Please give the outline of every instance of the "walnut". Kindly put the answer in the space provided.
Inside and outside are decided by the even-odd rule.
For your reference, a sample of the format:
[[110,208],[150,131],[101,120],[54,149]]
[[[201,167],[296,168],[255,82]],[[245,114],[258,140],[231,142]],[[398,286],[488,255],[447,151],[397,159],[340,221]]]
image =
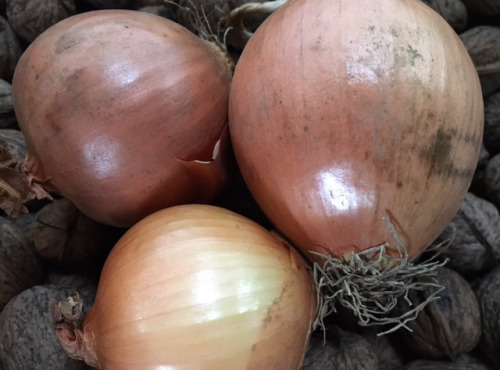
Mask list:
[[469,29],[461,34],[460,37],[476,67],[481,82],[482,92],[485,97],[497,90],[500,86],[500,27],[485,25],[481,25]]
[[27,152],[25,140],[24,136],[20,130],[14,129],[0,129],[0,150],[7,150],[12,158],[16,161],[23,162]]
[[138,8],[137,10],[157,15],[171,20],[176,21],[175,14],[175,13],[171,8],[171,7],[164,5],[149,5]]
[[110,238],[111,228],[89,218],[82,213],[66,198],[60,198],[46,205],[38,211],[31,226],[31,232],[35,248],[42,258],[56,266],[73,269],[77,268],[87,270],[91,268],[98,269],[102,264],[109,249],[115,243]]
[[12,97],[12,85],[8,82],[4,80],[0,79],[0,129],[5,128],[11,128],[15,126],[17,122],[14,112]]
[[500,223],[500,213],[494,204],[469,192],[465,197],[461,204],[460,208],[450,223],[436,241],[436,243],[442,243],[443,247],[438,250],[440,258],[449,260],[447,266],[457,271],[465,276],[472,276],[483,270],[489,269],[498,261],[500,261],[500,228],[497,227]]
[[358,327],[357,331],[367,339],[378,359],[378,370],[392,370],[401,368],[404,363],[404,355],[396,345],[391,340],[391,335],[379,335],[380,331],[380,328],[372,327],[368,327],[362,328]]
[[454,362],[450,361],[442,361],[420,360],[415,360],[403,366],[402,370],[489,370],[488,368],[481,365],[469,364],[458,364]]
[[500,14],[500,0],[463,0],[464,4],[472,11],[480,15],[488,16],[492,16]]
[[476,293],[481,313],[482,333],[478,348],[482,351],[499,366],[500,364],[500,265],[487,273],[479,282],[477,286]]
[[487,370],[496,368],[489,358],[483,353],[478,350],[478,345],[474,350],[470,352],[462,354],[453,360],[453,363],[457,364],[461,364],[474,365],[473,370]]
[[461,31],[466,28],[468,18],[467,9],[464,4],[461,0],[420,0],[429,6],[441,15],[450,25],[457,32]]
[[4,16],[0,15],[0,78],[11,82],[15,67],[22,53],[21,47],[17,36],[8,21]]
[[485,167],[482,178],[483,186],[484,186],[485,198],[489,200],[498,207],[500,207],[500,154],[497,154],[490,159]]
[[[408,322],[407,327],[412,331],[401,329],[395,333],[398,339],[423,359],[452,359],[461,354],[468,352],[474,348],[479,340],[481,332],[481,321],[479,307],[475,294],[466,280],[459,274],[451,269],[444,267],[439,267],[436,283],[445,288],[439,293],[439,298],[428,304],[418,315],[416,319]],[[424,291],[412,291],[409,296],[414,306],[420,304],[429,294]],[[397,310],[406,312],[408,308],[408,303],[402,299],[398,304]]]
[[12,27],[17,33],[22,38],[29,42],[32,41],[45,30],[59,21],[68,17],[76,13],[76,6],[74,0],[7,0],[6,11],[7,18]]
[[134,4],[134,0],[84,0],[88,3],[97,8],[102,9],[110,9],[114,8],[119,9],[125,9],[130,7]]
[[21,230],[6,218],[0,216],[0,310],[15,296],[24,290],[43,281],[45,274],[43,265],[28,239]]
[[[71,359],[64,351],[60,345],[55,334],[52,310],[53,305],[59,300],[64,299],[74,288],[46,284],[35,286],[20,293],[9,302],[0,314],[0,361],[6,370],[25,369],[78,370],[91,369],[82,361]],[[86,294],[86,300],[92,301],[93,289],[79,290],[82,294]]]
[[[314,332],[311,338],[310,344],[303,363],[302,370],[322,370],[326,369],[347,370],[372,370],[378,368],[378,362],[377,357],[370,344],[362,335],[341,329],[335,326],[330,326],[325,333],[320,331]],[[325,342],[323,334],[327,335]]]
[[492,155],[500,153],[500,91],[499,91],[492,94],[485,98],[484,103],[485,118],[484,121],[484,145],[487,151]]
[[484,194],[484,171],[491,157],[490,153],[488,151],[485,147],[484,143],[484,139],[482,140],[478,161],[469,190],[470,191],[476,194]]

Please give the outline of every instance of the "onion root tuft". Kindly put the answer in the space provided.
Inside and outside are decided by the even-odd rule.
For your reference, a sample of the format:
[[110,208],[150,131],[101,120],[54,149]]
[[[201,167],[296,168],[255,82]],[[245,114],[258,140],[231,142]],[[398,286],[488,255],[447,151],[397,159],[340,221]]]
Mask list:
[[[384,222],[391,232],[393,243],[388,242],[365,250],[358,253],[352,252],[348,257],[338,258],[315,252],[311,253],[324,259],[323,265],[315,262],[313,266],[314,278],[317,287],[319,307],[317,317],[314,323],[314,328],[325,328],[324,319],[330,314],[335,312],[338,304],[352,310],[357,319],[360,326],[388,325],[388,329],[379,333],[378,335],[388,334],[402,328],[412,331],[406,324],[415,319],[427,304],[440,298],[438,294],[445,288],[436,281],[438,268],[446,264],[447,260],[441,261],[437,260],[438,253],[424,261],[415,264],[409,260],[405,244],[398,236],[390,221],[384,218]],[[435,288],[424,301],[414,306],[409,297],[409,293],[414,290],[423,291],[429,288]],[[390,315],[400,299],[405,299],[411,308],[405,312],[395,316]],[[396,256],[388,251],[393,249],[397,251]],[[432,248],[439,249],[440,245]]]

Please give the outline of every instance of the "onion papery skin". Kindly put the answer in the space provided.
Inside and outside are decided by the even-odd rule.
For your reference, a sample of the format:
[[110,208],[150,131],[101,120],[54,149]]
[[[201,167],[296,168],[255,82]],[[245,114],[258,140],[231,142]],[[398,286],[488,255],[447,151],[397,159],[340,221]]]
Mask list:
[[168,206],[192,202],[210,202],[225,184],[230,154],[227,127],[227,108],[232,70],[211,45],[172,21],[149,13],[129,10],[97,10],[72,16],[54,25],[37,38],[27,49],[17,65],[13,80],[14,106],[20,127],[26,138],[28,152],[24,167],[27,178],[36,186],[41,185],[46,191],[58,193],[68,198],[82,211],[95,220],[115,226],[130,226],[150,213]]
[[[335,258],[348,259],[350,255],[387,243],[395,245],[394,239],[398,237],[407,249],[409,259],[413,260],[438,236],[456,212],[469,186],[476,166],[483,133],[483,103],[478,76],[466,50],[456,34],[440,16],[420,1],[410,0],[291,0],[268,18],[254,34],[243,51],[235,70],[230,97],[229,124],[233,148],[244,179],[260,207],[279,231],[315,261],[322,262],[312,251]],[[397,255],[396,247],[389,254]]]
[[153,213],[128,230],[113,248],[103,268],[94,304],[74,337],[61,335],[63,347],[76,358],[84,358],[88,364],[101,369],[129,370],[134,369],[299,369],[308,343],[312,323],[316,313],[316,292],[311,272],[305,261],[299,254],[261,226],[245,217],[220,207],[190,204],[177,206]]

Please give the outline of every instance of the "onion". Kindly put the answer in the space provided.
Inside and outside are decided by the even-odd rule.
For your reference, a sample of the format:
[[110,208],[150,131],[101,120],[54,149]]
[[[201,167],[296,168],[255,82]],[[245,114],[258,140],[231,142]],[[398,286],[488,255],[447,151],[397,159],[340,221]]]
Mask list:
[[298,369],[303,359],[309,338],[311,325],[316,313],[316,294],[311,272],[299,254],[261,226],[245,217],[220,207],[190,204],[171,207],[148,216],[128,230],[112,250],[103,268],[94,304],[79,328],[72,327],[74,308],[82,308],[76,294],[56,305],[56,332],[63,346],[72,357],[83,359],[90,365],[102,369],[243,369]]
[[[479,79],[467,51],[454,31],[438,14],[419,1],[411,0],[290,0],[266,19],[246,45],[236,67],[230,95],[229,121],[232,143],[243,176],[257,202],[276,228],[323,270],[352,267],[351,272],[379,277],[378,270],[387,268],[393,273],[396,262],[412,268],[408,263],[415,260],[444,229],[458,209],[472,179],[480,150],[483,130],[483,104]],[[327,284],[338,281],[337,277],[331,280],[320,274],[321,283]],[[402,275],[390,275],[388,283],[393,284]],[[395,303],[389,299],[387,310]]]
[[70,199],[80,210],[97,221],[116,226],[130,226],[148,214],[167,206],[190,202],[210,202],[226,181],[228,164],[227,106],[232,71],[222,52],[208,42],[200,39],[184,28],[169,20],[149,13],[127,10],[99,10],[72,16],[54,25],[34,41],[23,54],[17,66],[13,80],[14,106],[20,127],[26,138],[28,153],[22,171],[32,191],[27,199],[46,196],[46,191],[58,193]]

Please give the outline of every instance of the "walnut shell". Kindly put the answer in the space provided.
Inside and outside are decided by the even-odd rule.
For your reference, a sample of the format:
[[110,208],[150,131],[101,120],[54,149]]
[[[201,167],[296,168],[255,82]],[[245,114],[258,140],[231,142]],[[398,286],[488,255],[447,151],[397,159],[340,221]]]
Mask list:
[[500,91],[499,91],[492,94],[485,98],[484,103],[485,122],[484,123],[484,145],[487,151],[492,155],[500,153]]
[[500,27],[485,25],[481,25],[469,29],[461,34],[460,37],[477,69],[481,83],[482,92],[485,97],[497,90],[500,86]]
[[370,344],[378,359],[378,370],[389,370],[400,369],[404,363],[404,355],[396,345],[391,340],[391,335],[379,335],[380,331],[380,328],[374,327],[368,327],[360,329],[359,325],[357,330]]
[[100,266],[113,243],[110,239],[110,228],[91,219],[82,213],[67,198],[60,198],[46,205],[38,211],[31,226],[31,233],[36,251],[45,260],[57,266],[67,268],[87,268]]
[[9,22],[18,35],[27,41],[31,42],[45,30],[59,21],[68,17],[76,13],[76,6],[74,0],[6,0],[6,14]]
[[9,81],[11,81],[16,65],[22,53],[19,41],[15,32],[5,17],[0,14],[0,78]]
[[[73,289],[51,285],[38,285],[22,292],[11,300],[0,314],[0,361],[6,370],[29,369],[74,370],[91,369],[82,361],[71,359],[61,347],[55,334],[52,310],[53,305],[59,300],[66,298]],[[92,291],[88,290],[90,300]]]
[[490,154],[484,145],[484,140],[482,141],[478,161],[469,190],[477,194],[484,194],[484,171],[486,166],[491,158]]
[[420,0],[429,6],[441,15],[450,25],[454,30],[459,32],[466,28],[468,16],[467,9],[464,3],[460,0]]
[[14,129],[0,129],[0,150],[7,150],[15,161],[23,162],[27,153],[26,144],[24,136],[20,130]]
[[131,7],[134,3],[134,1],[132,0],[84,0],[88,3],[97,8],[102,9],[127,9]]
[[[397,337],[423,359],[452,359],[461,354],[468,352],[474,348],[479,340],[481,332],[481,321],[479,307],[475,294],[465,279],[459,274],[451,269],[440,266],[436,280],[437,284],[442,285],[445,289],[438,294],[440,298],[431,302],[419,313],[417,318],[407,323],[408,328],[413,332],[402,329],[395,333]],[[414,306],[420,304],[429,296],[429,292],[412,291],[409,296]],[[404,300],[400,300],[397,309],[406,312],[409,304]]]
[[500,0],[463,0],[464,4],[466,5],[468,9],[475,12],[480,15],[488,16],[492,16],[500,14]]
[[45,274],[43,265],[30,242],[21,230],[10,221],[4,217],[0,217],[0,310],[15,296],[24,290],[42,282]]
[[144,6],[137,9],[137,10],[157,15],[171,20],[176,21],[175,14],[173,10],[169,7],[164,5],[147,5],[149,6]]
[[1,119],[3,115],[13,113],[14,111],[12,97],[12,85],[8,82],[2,79],[0,79],[0,119]]
[[478,345],[474,350],[470,352],[462,354],[453,360],[453,363],[457,364],[461,364],[474,365],[473,370],[486,370],[495,369],[496,367],[486,355],[478,350]]
[[421,360],[414,360],[404,366],[402,370],[488,370],[488,368],[472,364],[458,364],[454,362],[448,361],[443,361]]
[[478,348],[482,351],[498,365],[500,365],[500,264],[483,277],[477,285],[476,293],[481,313],[482,333]]
[[500,223],[500,214],[498,209],[490,202],[477,196],[469,191],[462,202],[459,210],[450,223],[436,241],[436,243],[443,243],[444,247],[439,250],[441,259],[447,258],[449,261],[447,266],[451,268],[465,276],[471,276],[483,270],[490,269],[500,258],[500,229],[498,226]]
[[327,339],[325,343],[323,333],[324,332],[318,331],[311,336],[309,348],[303,361],[302,370],[322,370],[326,369],[347,370],[372,370],[378,368],[378,363],[377,356],[374,352],[370,344],[362,335],[352,332],[343,330],[335,326],[330,326],[326,332]]
[[484,169],[482,179],[485,193],[485,197],[498,207],[500,207],[500,154],[495,154],[488,162]]

